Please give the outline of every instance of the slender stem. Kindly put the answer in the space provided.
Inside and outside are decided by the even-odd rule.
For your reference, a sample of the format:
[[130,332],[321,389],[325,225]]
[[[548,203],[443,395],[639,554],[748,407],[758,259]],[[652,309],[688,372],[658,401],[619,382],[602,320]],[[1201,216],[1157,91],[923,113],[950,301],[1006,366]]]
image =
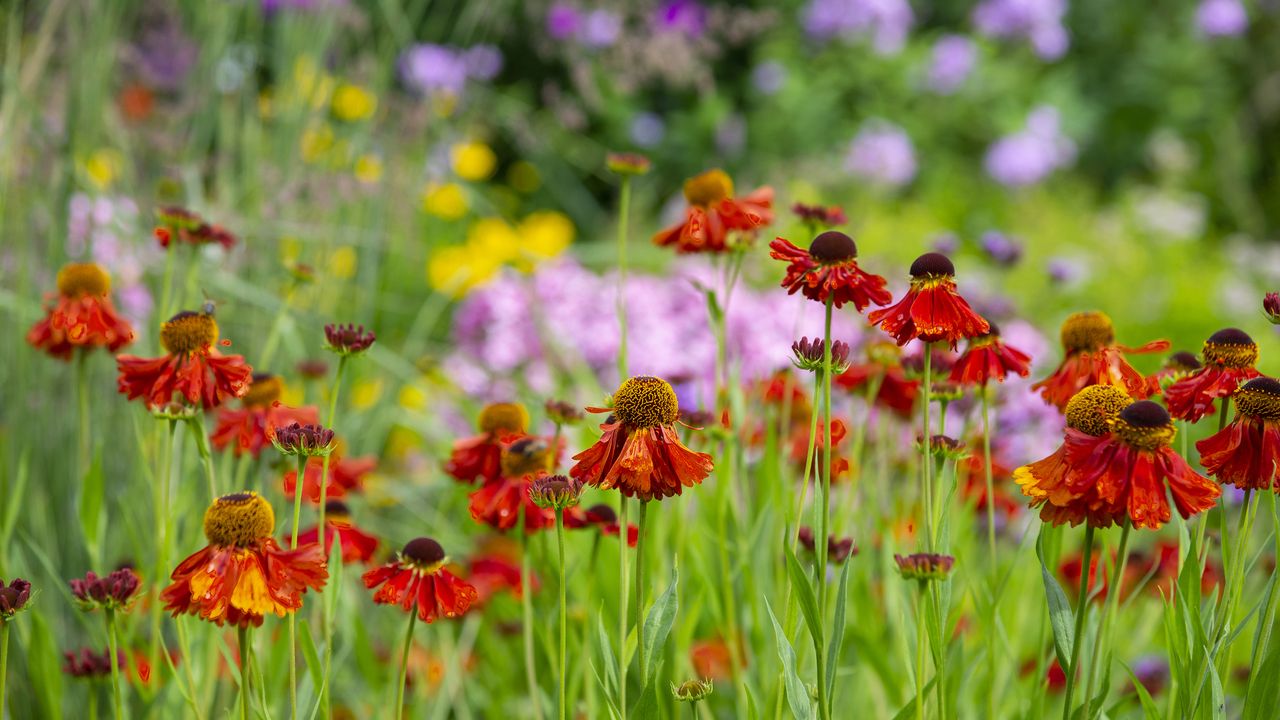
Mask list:
[[1087,675],[1086,694],[1084,700],[1084,713],[1081,720],[1089,720],[1092,716],[1093,693],[1095,682],[1102,670],[1099,666],[1106,659],[1109,652],[1110,625],[1117,608],[1120,595],[1122,591],[1122,581],[1127,561],[1127,549],[1132,525],[1125,519],[1110,581],[1111,586],[1099,625],[1098,635],[1092,651],[1092,658]]
[[188,420],[190,430],[194,437],[198,453],[201,458],[210,496],[210,502],[217,500],[218,495],[216,475],[210,450],[202,413]]
[[627,274],[627,253],[629,222],[630,194],[631,176],[622,176],[619,204],[619,219],[617,245],[618,263],[618,281],[616,295],[616,310],[619,328],[618,373],[620,383],[628,378],[628,344],[627,321],[625,303],[625,289]]
[[[528,692],[533,708],[535,718],[542,719],[541,695],[538,686],[534,653],[533,621],[530,550],[528,533],[526,531],[527,515],[522,503],[518,528],[521,539],[521,583],[522,621],[524,660]],[[624,525],[623,538],[626,531]]]
[[1066,676],[1066,688],[1063,709],[1063,720],[1070,720],[1074,693],[1086,618],[1089,588],[1092,578],[1091,565],[1095,527],[1087,522],[1082,551],[1082,573],[1075,612],[1073,641],[1068,667],[1064,669]]
[[[344,355],[340,357],[333,384],[331,388],[329,404],[325,427],[332,430],[334,425],[339,394],[348,356]],[[326,513],[328,477],[332,453],[325,455],[322,460],[319,511],[319,527],[324,527]],[[303,476],[300,469],[297,482],[301,483]],[[327,557],[329,550],[327,546],[325,550]]]
[[988,542],[991,563],[993,567],[998,567],[995,533],[994,500],[994,487],[991,446],[991,428],[989,408],[990,403],[986,385],[978,389],[981,396],[981,407],[983,427],[983,448],[984,470],[986,489],[986,506],[988,525]]
[[[155,519],[156,553],[155,577],[158,579],[167,576],[167,557],[170,540],[169,528],[172,467],[175,453],[174,442],[178,421],[170,419],[167,423],[168,433],[162,437],[161,445],[157,454],[160,459],[160,466],[154,479],[156,486],[153,493]],[[154,582],[151,589],[151,641],[150,655],[152,667],[159,667],[162,644],[162,612],[163,604],[160,600],[160,593],[163,588],[163,582]]]
[[[296,549],[298,545],[301,505],[302,498],[304,493],[304,476],[309,457],[305,455],[297,455],[297,474],[294,486],[294,503],[292,519],[291,549]],[[323,528],[320,529],[321,543],[323,545]],[[324,483],[322,478],[321,487]]]
[[[322,612],[322,630],[325,640],[321,701],[322,717],[328,717],[329,709],[330,685],[329,681],[332,661],[332,623],[330,603],[323,603]],[[321,483],[319,507],[319,537],[327,559],[331,549],[325,541],[327,502],[327,490],[332,452],[323,456],[321,467]],[[325,427],[332,430],[335,422],[337,405],[342,381],[349,356],[343,354],[339,359],[333,384],[330,391],[328,413]],[[303,469],[299,469],[296,491],[300,490],[303,477]],[[320,591],[322,599],[328,585]],[[334,541],[338,538],[335,532]]]
[[925,530],[926,550],[933,551],[933,518],[932,453],[930,423],[932,396],[932,347],[931,343],[925,342],[923,346],[923,415],[922,462],[923,468],[922,483],[926,507]]
[[[291,710],[290,717],[296,720],[297,716],[297,654],[296,613],[290,613],[288,619],[289,647],[289,674]],[[301,505],[304,488],[303,481],[306,465],[309,458],[305,455],[297,455],[298,470],[294,488],[294,502],[290,548],[295,550],[298,546]],[[322,545],[324,537],[324,528],[320,527],[318,535]]]
[[[1226,602],[1222,603],[1218,609],[1221,613],[1215,631],[1216,641],[1222,641],[1226,636],[1236,610],[1241,593],[1244,588],[1248,543],[1248,537],[1251,532],[1254,506],[1251,502],[1254,496],[1250,487],[1245,492],[1241,506],[1236,535],[1235,548],[1232,555],[1230,568],[1231,572],[1226,589]],[[1225,670],[1230,653],[1229,643],[1219,649],[1218,666]]]
[[564,720],[568,719],[568,712],[566,694],[567,636],[567,589],[564,536],[564,512],[562,508],[556,508],[556,525],[559,567],[559,681],[559,697],[560,719]]
[[114,717],[119,720],[123,717],[123,704],[121,692],[119,662],[118,639],[115,618],[115,611],[109,608],[105,612],[105,618],[108,636],[110,659]]
[[619,494],[619,519],[620,525],[619,548],[619,611],[618,666],[619,683],[618,688],[618,708],[623,720],[627,717],[627,706],[626,702],[628,670],[629,665],[626,650],[626,642],[628,634],[628,597],[629,583],[627,538],[629,534],[628,516],[629,504],[627,496]]
[[638,523],[638,532],[636,550],[635,582],[637,655],[637,664],[642,684],[646,683],[648,679],[645,675],[646,669],[646,651],[643,628],[646,601],[645,592],[645,570],[644,572],[647,528],[647,514],[649,502],[641,498],[639,502]]
[[79,478],[82,482],[89,470],[91,459],[90,418],[90,408],[88,386],[88,350],[79,347],[75,352],[75,365],[76,391],[78,406],[78,462]]
[[[812,405],[810,421],[808,446],[806,450],[804,471],[802,477],[802,490],[795,515],[796,527],[792,529],[797,531],[808,493],[810,476],[812,472],[816,454],[816,444],[820,414],[820,406],[816,399],[821,394],[822,380],[820,374],[815,374],[814,383],[814,393],[815,401]],[[792,537],[788,539],[794,550],[798,543],[798,534],[793,532]]]
[[251,669],[251,650],[248,638],[249,630],[248,626],[240,626],[238,630],[241,678],[240,696],[241,702],[241,720],[250,720],[250,708],[251,689],[250,685]]
[[925,716],[924,672],[926,651],[925,646],[924,615],[925,583],[919,583],[916,604],[916,692],[915,713],[917,720],[923,720]]
[[0,622],[0,719],[5,715],[6,701],[6,686],[7,674],[9,630],[10,626],[9,622]]
[[[395,707],[395,720],[400,720],[403,715],[405,688],[407,681],[407,667],[412,643],[413,633],[418,614],[416,601],[409,613],[409,620],[404,638],[401,659],[401,663]],[[523,593],[528,594],[527,586]]]
[[832,463],[832,439],[831,434],[832,418],[831,395],[832,373],[832,325],[834,294],[829,294],[825,304],[822,382],[823,404],[823,458],[821,471],[822,483],[821,507],[818,516],[820,522],[815,543],[817,559],[814,573],[815,591],[818,602],[819,637],[815,637],[819,717],[825,720],[830,717],[829,689],[826,680],[826,630],[827,596],[826,582],[830,510],[830,498]]

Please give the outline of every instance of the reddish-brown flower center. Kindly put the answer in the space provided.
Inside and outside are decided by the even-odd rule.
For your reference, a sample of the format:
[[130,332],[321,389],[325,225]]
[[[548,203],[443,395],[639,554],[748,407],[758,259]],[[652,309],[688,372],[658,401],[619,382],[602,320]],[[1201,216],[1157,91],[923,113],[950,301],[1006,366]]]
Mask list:
[[272,507],[263,497],[251,491],[220,496],[206,511],[203,523],[205,535],[212,544],[223,547],[246,547],[258,540],[272,535],[275,519]]
[[1064,348],[1068,353],[1084,351],[1093,352],[1110,345],[1114,342],[1114,329],[1111,319],[1105,313],[1090,311],[1073,313],[1064,322],[1061,328],[1061,341]]
[[161,325],[160,336],[161,344],[170,354],[177,355],[187,354],[212,347],[218,337],[218,326],[212,315],[187,311],[179,313]]
[[1198,358],[1193,353],[1186,351],[1178,351],[1170,355],[1165,361],[1164,366],[1169,369],[1180,371],[1185,373],[1194,371],[1200,369],[1202,365]]
[[1144,400],[1140,400],[1129,405],[1111,421],[1112,431],[1125,443],[1137,449],[1150,451],[1169,446],[1176,434],[1176,429],[1167,410],[1155,402]]
[[443,566],[447,558],[442,546],[434,538],[420,537],[407,542],[401,552],[401,560],[420,572],[428,573],[433,572]]
[[726,172],[719,169],[712,169],[686,180],[684,184],[683,191],[687,201],[690,205],[707,208],[733,196],[733,182]]
[[71,263],[64,266],[57,275],[57,284],[59,293],[64,297],[75,298],[86,296],[104,296],[110,291],[110,277],[103,268],[95,263]]
[[613,395],[613,411],[619,421],[626,425],[636,428],[647,428],[674,424],[679,416],[678,399],[672,387],[665,381],[659,378],[650,376],[640,376],[627,379]]
[[1211,364],[1231,368],[1244,368],[1253,367],[1259,356],[1258,346],[1246,332],[1235,328],[1227,328],[1214,333],[1204,344],[1202,353],[1206,364]]
[[265,373],[255,373],[248,391],[242,398],[243,405],[247,407],[266,407],[279,400],[283,391],[283,383],[281,377]]
[[821,233],[815,237],[809,247],[809,254],[815,260],[824,265],[839,265],[856,259],[857,255],[856,242],[847,234],[833,230]]
[[529,425],[529,413],[521,403],[491,403],[482,409],[478,422],[478,426],[481,432],[488,433],[504,432],[513,433],[524,433]]
[[1244,384],[1234,395],[1237,411],[1243,415],[1260,418],[1267,420],[1280,420],[1280,382],[1275,379],[1266,377],[1258,377]]
[[931,252],[919,256],[912,264],[909,270],[911,277],[919,279],[928,278],[949,278],[954,277],[955,273],[954,265],[950,259],[941,253]]
[[519,439],[502,449],[500,460],[503,477],[516,478],[542,471],[549,471],[553,457],[553,452],[549,443],[542,438],[529,436]]
[[1095,437],[1101,436],[1109,432],[1109,421],[1116,417],[1132,400],[1122,389],[1109,385],[1091,385],[1079,391],[1071,398],[1066,407],[1065,413],[1067,425],[1072,428]]

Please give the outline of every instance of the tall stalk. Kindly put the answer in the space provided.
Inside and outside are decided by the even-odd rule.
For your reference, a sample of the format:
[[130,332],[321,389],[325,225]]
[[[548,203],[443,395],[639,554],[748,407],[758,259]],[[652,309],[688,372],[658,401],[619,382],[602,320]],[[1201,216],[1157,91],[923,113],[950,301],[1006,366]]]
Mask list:
[[1092,523],[1086,523],[1082,554],[1082,576],[1075,610],[1073,642],[1068,667],[1064,669],[1066,677],[1066,687],[1063,708],[1063,720],[1070,720],[1080,656],[1089,596],[1089,588],[1092,578],[1091,564],[1095,529]]
[[558,698],[559,702],[559,714],[560,720],[567,720],[568,712],[566,691],[567,641],[567,601],[565,552],[564,537],[564,509],[558,506],[555,511],[559,570],[559,654],[558,662],[559,678]]
[[1110,639],[1110,625],[1116,612],[1122,588],[1122,580],[1127,562],[1127,549],[1132,525],[1126,518],[1123,522],[1123,527],[1111,578],[1111,586],[1099,625],[1098,636],[1093,648],[1092,658],[1088,672],[1082,720],[1089,720],[1092,716],[1093,693],[1095,682],[1103,669],[1099,667],[1108,658]]
[[[322,631],[325,640],[320,707],[325,718],[329,713],[330,684],[329,680],[331,671],[333,636],[330,603],[322,603]],[[319,512],[319,537],[324,547],[326,559],[330,556],[331,549],[325,541],[327,502],[327,491],[332,453],[324,454],[321,465]],[[337,404],[345,369],[349,356],[344,354],[340,356],[329,396],[329,404],[325,427],[333,431],[336,418]],[[299,469],[295,485],[295,492],[300,492],[304,478],[305,465]],[[319,591],[323,599],[325,589]],[[334,539],[338,538],[335,532]]]
[[[401,664],[395,706],[395,720],[401,720],[403,713],[405,688],[407,680],[407,669],[417,615],[417,603],[415,602],[409,613],[409,620],[404,638],[401,656]],[[528,592],[527,586],[523,591]]]
[[923,377],[922,460],[923,471],[922,478],[922,489],[926,507],[925,530],[926,551],[934,552],[933,514],[934,492],[932,476],[933,463],[930,419],[932,399],[932,343],[923,342]]
[[238,628],[238,639],[240,659],[241,681],[240,692],[241,720],[249,720],[251,714],[249,709],[251,694],[250,680],[251,674],[251,650],[248,637],[249,628],[243,625]]
[[626,720],[627,712],[626,698],[627,692],[628,662],[626,651],[626,642],[628,634],[628,601],[629,591],[627,538],[629,534],[628,515],[628,499],[625,495],[619,494],[619,505],[620,538],[619,547],[619,598],[618,659],[618,694],[619,700],[618,707],[622,720]]
[[[630,191],[631,176],[623,173],[621,180],[617,250],[618,269],[615,308],[619,330],[619,341],[617,363],[619,385],[628,379],[628,325],[625,302],[625,290],[627,274],[627,252],[629,225]],[[619,604],[618,655],[618,707],[622,720],[626,720],[628,708],[626,703],[628,668],[626,645],[628,630],[628,602],[629,588],[627,548],[628,524],[628,501],[627,496],[619,494],[619,519],[621,531],[619,549]]]
[[[289,674],[291,711],[290,716],[293,720],[297,719],[297,648],[296,625],[296,612],[290,612],[288,618],[289,650]],[[298,471],[294,489],[294,504],[290,545],[291,550],[296,550],[298,546],[301,505],[304,489],[302,481],[308,456],[301,454],[297,456]],[[320,539],[324,537],[323,526],[320,530]]]
[[994,485],[991,446],[991,426],[989,408],[990,402],[987,385],[982,385],[979,390],[981,397],[981,408],[983,428],[983,454],[986,491],[986,510],[988,525],[988,543],[991,562],[992,566],[998,570],[996,540],[995,536],[994,497]]
[[88,386],[88,367],[87,360],[89,351],[82,347],[75,350],[75,378],[78,413],[78,436],[77,443],[79,480],[83,481],[89,470],[92,452],[90,434],[90,408]]
[[[521,539],[521,580],[522,626],[524,661],[527,687],[535,718],[539,720],[543,718],[540,692],[538,686],[534,653],[533,616],[531,593],[531,577],[529,537],[526,530],[527,522],[527,513],[522,502],[518,529]],[[626,531],[624,525],[623,538]]]
[[832,368],[832,326],[834,293],[828,295],[825,305],[822,382],[823,422],[823,459],[820,471],[822,493],[818,515],[819,524],[815,545],[817,558],[814,571],[815,592],[818,602],[818,637],[815,637],[819,717],[823,720],[830,718],[830,706],[826,676],[826,629],[827,601],[826,580],[830,511],[831,465],[832,441],[831,435],[832,415],[831,400]]
[[6,705],[6,687],[10,622],[0,622],[0,717],[4,717]]
[[[112,691],[114,716],[117,720],[121,720],[124,716],[121,690],[119,662],[119,649],[115,612],[112,608],[106,608],[105,613],[105,619],[109,645]],[[0,715],[2,715],[2,706],[0,704]]]
[[646,651],[643,628],[645,609],[645,572],[644,568],[646,544],[648,508],[649,502],[643,499],[638,499],[638,530],[636,552],[635,579],[637,658],[637,665],[642,685],[647,681],[644,676],[646,665]]
[[[160,459],[159,466],[154,480],[153,501],[155,516],[156,560],[154,577],[158,580],[167,576],[169,537],[172,467],[175,453],[174,442],[178,421],[171,419],[167,421],[168,433],[163,435],[157,455]],[[150,658],[152,667],[159,667],[162,645],[162,614],[163,604],[160,599],[163,582],[152,582],[150,604],[151,636]]]
[[631,176],[622,175],[619,204],[619,219],[617,243],[618,279],[616,294],[616,311],[619,328],[618,366],[619,384],[628,378],[627,358],[628,354],[628,333],[625,302],[625,289],[627,274],[627,256]]

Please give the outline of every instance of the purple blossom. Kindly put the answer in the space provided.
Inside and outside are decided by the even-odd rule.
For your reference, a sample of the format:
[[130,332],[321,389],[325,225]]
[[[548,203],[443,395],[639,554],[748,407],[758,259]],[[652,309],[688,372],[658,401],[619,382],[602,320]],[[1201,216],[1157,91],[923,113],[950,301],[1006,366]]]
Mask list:
[[928,86],[934,91],[941,94],[949,94],[955,92],[966,80],[974,68],[977,57],[976,48],[972,40],[962,35],[944,35],[933,46],[927,80]]
[[914,15],[908,0],[812,0],[803,11],[802,23],[809,37],[822,41],[871,35],[875,51],[882,54],[893,54],[902,49],[914,21]]
[[1195,17],[1196,25],[1203,34],[1210,37],[1228,37],[1239,36],[1247,30],[1249,22],[1244,6],[1239,0],[1203,0],[1196,9]]
[[462,56],[452,48],[430,43],[424,43],[410,46],[402,53],[399,64],[399,69],[402,80],[411,89],[424,95],[431,95],[441,93],[458,96],[462,94],[468,78],[468,67]]
[[973,20],[980,33],[987,37],[1000,38],[1022,38],[1030,42],[1037,55],[1043,59],[1050,60],[1060,58],[1069,46],[1069,38],[1062,21],[1067,8],[1066,0],[985,0],[974,9]]
[[548,10],[546,18],[546,31],[552,40],[565,40],[575,37],[580,30],[583,19],[581,14],[575,7],[562,3],[555,3]]
[[494,79],[503,68],[503,56],[500,50],[493,45],[481,44],[472,47],[464,51],[461,56],[468,77],[475,80],[486,81]]
[[586,46],[597,49],[609,47],[616,43],[621,34],[622,28],[622,18],[617,14],[608,10],[599,9],[589,12],[584,18],[582,27],[579,33],[579,40]]
[[992,178],[1004,185],[1014,187],[1026,186],[1040,182],[1055,170],[1072,162],[1076,153],[1075,144],[1060,132],[1058,113],[1054,107],[1042,106],[1032,111],[1029,115],[1024,129],[999,140],[989,147],[984,160],[986,171]]
[[185,34],[177,17],[166,14],[162,20],[152,23],[143,31],[139,40],[131,49],[133,58],[137,61],[139,73],[147,85],[156,90],[173,92],[182,88],[197,57],[198,48],[189,36]]
[[1084,269],[1079,261],[1069,258],[1057,257],[1051,259],[1047,262],[1046,271],[1051,281],[1057,284],[1070,284],[1079,279],[1084,274]]
[[982,234],[979,245],[986,256],[999,265],[1008,267],[1016,264],[1021,257],[1023,252],[1022,244],[1014,238],[996,230],[990,230]]
[[630,127],[630,135],[633,142],[638,146],[644,148],[651,148],[658,145],[665,136],[666,128],[664,121],[656,114],[648,112],[643,112],[635,116]]
[[700,37],[705,32],[707,19],[707,9],[696,0],[667,0],[658,7],[654,17],[655,25],[661,30],[680,33],[693,38]]
[[846,169],[854,175],[879,184],[895,188],[907,184],[914,178],[917,168],[913,145],[907,133],[896,125],[882,121],[875,121],[863,127],[852,141],[845,160]]
[[938,234],[934,236],[930,245],[933,251],[946,255],[950,255],[956,252],[959,248],[960,243],[957,235],[953,232],[947,231]]
[[765,95],[773,95],[782,89],[787,77],[786,69],[782,64],[776,61],[765,61],[756,66],[752,72],[752,85],[759,92]]

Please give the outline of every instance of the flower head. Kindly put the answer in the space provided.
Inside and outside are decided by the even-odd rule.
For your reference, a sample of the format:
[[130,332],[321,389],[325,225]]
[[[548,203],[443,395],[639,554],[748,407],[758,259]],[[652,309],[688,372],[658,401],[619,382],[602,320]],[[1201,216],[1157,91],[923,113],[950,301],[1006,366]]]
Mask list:
[[1159,384],[1163,386],[1181,379],[1201,368],[1202,364],[1195,354],[1187,351],[1177,351],[1169,355],[1165,360],[1160,370],[1153,374],[1152,378]]
[[999,330],[994,323],[989,323],[989,329],[987,333],[971,339],[968,346],[953,365],[949,378],[954,383],[984,387],[992,381],[1002,382],[1011,374],[1026,377],[1030,370],[1030,357],[1021,351],[1003,343],[1000,337]]
[[713,693],[713,681],[709,679],[692,679],[679,684],[672,683],[671,690],[673,697],[679,702],[699,702]]
[[1195,422],[1214,411],[1214,399],[1232,395],[1241,383],[1261,375],[1254,367],[1258,357],[1258,346],[1247,333],[1235,328],[1228,328],[1215,333],[1205,342],[1202,352],[1203,366],[1171,384],[1163,392],[1170,413],[1174,418]]
[[798,217],[801,221],[814,228],[830,228],[846,224],[848,220],[846,214],[840,206],[831,206],[811,205],[800,203],[794,203],[791,209],[792,213]]
[[19,578],[14,578],[6,585],[0,579],[0,624],[7,622],[15,615],[26,608],[31,596],[31,584],[26,580]]
[[1265,489],[1270,487],[1280,492],[1280,381],[1266,377],[1258,377],[1248,381],[1234,393],[1233,398],[1237,412],[1235,418],[1219,432],[1196,443],[1201,462],[1207,472],[1220,482],[1244,489]]
[[132,568],[123,568],[101,577],[90,570],[83,579],[71,579],[69,583],[73,596],[82,609],[89,610],[101,608],[112,610],[127,610],[136,598],[140,588],[140,578]]
[[156,209],[156,216],[159,224],[154,231],[154,235],[161,246],[167,249],[176,244],[200,245],[219,244],[225,249],[233,247],[237,240],[235,235],[221,226],[208,223],[196,213],[184,208],[172,206]]
[[943,580],[951,573],[955,560],[953,556],[931,553],[915,553],[906,556],[895,554],[894,559],[902,578],[909,580],[915,580],[923,583],[935,580]]
[[547,418],[557,425],[572,425],[583,419],[584,415],[578,406],[568,402],[556,400],[548,400],[545,404],[544,408]]
[[559,510],[577,506],[583,490],[583,485],[581,481],[571,479],[563,475],[540,476],[532,481],[529,493],[534,504],[541,508],[547,508]]
[[228,399],[244,396],[251,385],[252,370],[239,355],[224,356],[214,347],[218,340],[218,326],[212,313],[183,311],[161,324],[160,341],[168,355],[149,359],[124,354],[117,357],[119,391],[130,399],[141,398],[151,407],[163,406],[173,400],[176,392],[189,405],[199,404],[206,410],[219,406]]
[[612,408],[587,408],[593,412],[611,413],[611,419],[602,424],[603,435],[593,446],[574,456],[575,463],[568,475],[589,485],[606,489],[617,488],[626,495],[648,500],[681,494],[683,489],[700,483],[714,467],[710,455],[693,451],[684,446],[673,428],[679,417],[678,399],[672,387],[664,380],[649,375],[627,379],[614,394]]
[[357,326],[353,324],[330,324],[325,326],[326,349],[339,355],[344,356],[359,354],[368,350],[376,340],[376,335],[371,331],[366,331],[363,325]]
[[606,166],[610,172],[623,176],[630,176],[643,175],[649,172],[651,165],[649,158],[641,154],[635,153],[611,153],[606,154]]
[[[857,555],[859,551],[852,538],[839,538],[834,535],[830,535],[827,540],[827,555],[829,562],[836,564],[843,564],[849,557]],[[813,528],[804,525],[798,532],[798,539],[803,547],[811,553],[816,551],[816,540]]]
[[294,424],[306,426],[318,423],[318,413],[315,407],[291,408],[280,403],[279,398],[283,390],[283,384],[280,376],[254,373],[247,393],[241,398],[241,408],[233,409],[224,405],[218,409],[217,424],[209,438],[214,447],[220,450],[232,447],[236,455],[248,454],[257,458],[265,447],[271,444],[276,430]]
[[1089,385],[1106,384],[1121,387],[1129,395],[1136,398],[1145,398],[1159,389],[1156,381],[1145,377],[1130,365],[1123,356],[1127,353],[1143,353],[1167,350],[1169,346],[1168,340],[1156,340],[1138,348],[1130,348],[1116,344],[1113,323],[1106,314],[1099,312],[1079,312],[1071,315],[1064,322],[1061,329],[1061,341],[1065,352],[1063,361],[1050,376],[1032,385],[1032,389],[1038,391],[1048,404],[1064,409],[1076,392]]
[[398,604],[407,612],[416,612],[421,620],[430,623],[439,617],[456,618],[464,614],[479,597],[475,588],[446,569],[447,558],[441,545],[432,538],[420,537],[406,543],[393,562],[368,571],[361,577],[367,589],[378,588],[374,595],[375,604]]
[[515,478],[549,472],[555,463],[557,451],[547,439],[535,436],[523,436],[502,447],[500,458],[500,466],[504,477]]
[[287,456],[321,457],[329,455],[335,447],[335,434],[332,430],[317,424],[302,425],[296,422],[284,427],[276,428],[270,439],[278,451]]
[[261,625],[264,614],[272,613],[282,617],[301,608],[303,594],[309,589],[320,590],[328,578],[324,550],[317,544],[302,545],[292,550],[283,550],[272,537],[275,521],[273,507],[257,493],[247,491],[219,497],[206,511],[203,524],[208,545],[180,563],[171,575],[172,582],[160,595],[166,606],[174,615],[191,614],[219,625],[226,623],[239,627]]
[[102,267],[93,263],[71,263],[61,269],[57,276],[58,297],[46,305],[45,316],[34,324],[27,333],[27,343],[59,359],[70,359],[76,349],[88,350],[99,347],[113,353],[131,342],[134,336],[133,329],[126,320],[118,316],[110,298],[110,277]]
[[945,341],[954,349],[958,340],[980,336],[990,331],[988,322],[974,312],[956,290],[954,264],[944,255],[932,252],[922,255],[914,261],[910,269],[911,281],[909,290],[895,305],[872,312],[868,317],[871,324],[878,325],[902,346],[914,339],[930,342]]
[[[793,364],[802,370],[817,373],[823,372],[825,365],[825,342],[823,338],[815,338],[811,341],[808,337],[803,337],[800,341],[792,343]],[[833,341],[830,348],[831,364],[833,375],[844,373],[849,368],[849,361],[850,349],[848,344],[842,341]]]
[[858,266],[856,243],[847,235],[832,229],[816,236],[806,252],[783,238],[777,238],[770,245],[770,256],[788,263],[787,272],[781,284],[791,295],[800,292],[806,297],[817,302],[831,302],[837,309],[850,301],[860,313],[871,304],[882,306],[891,302],[892,296],[885,287],[886,282],[883,277],[865,272]]
[[655,235],[652,242],[660,246],[673,246],[681,253],[709,252],[717,253],[729,250],[730,233],[752,234],[759,228],[771,223],[773,219],[772,207],[773,193],[772,188],[764,187],[740,198],[735,198],[733,181],[723,170],[713,169],[689,179],[684,183],[684,194],[688,205],[682,222]]
[[527,409],[520,403],[503,403],[487,404],[480,413],[477,424],[480,435],[460,440],[455,443],[451,456],[444,466],[445,472],[460,482],[490,481],[499,478],[502,473],[501,459],[504,447],[523,436],[528,428],[530,419]]
[[[113,671],[112,659],[109,650],[99,652],[86,648],[81,648],[77,651],[63,651],[64,661],[61,672],[72,677],[90,679],[110,677]],[[122,670],[127,668],[126,656],[123,650],[118,650],[116,660],[115,667]]]
[[1264,296],[1263,305],[1263,311],[1269,321],[1273,324],[1280,324],[1280,293],[1274,292],[1269,292]]

